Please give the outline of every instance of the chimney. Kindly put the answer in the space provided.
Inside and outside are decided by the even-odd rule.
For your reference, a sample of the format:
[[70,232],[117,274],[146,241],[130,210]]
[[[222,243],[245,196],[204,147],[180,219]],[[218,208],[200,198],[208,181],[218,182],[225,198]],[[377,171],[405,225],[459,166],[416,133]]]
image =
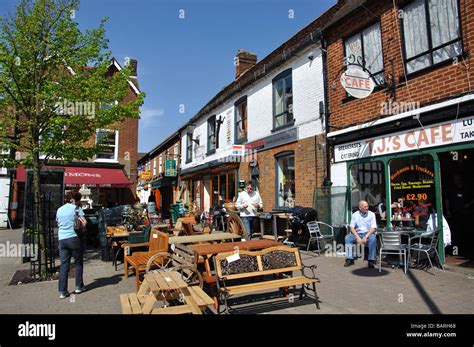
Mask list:
[[235,63],[236,65],[236,80],[248,70],[254,66],[255,66],[257,62],[257,58],[256,54],[245,51],[246,50],[239,49],[236,55]]
[[138,63],[136,59],[130,59],[129,62],[131,70],[131,76],[133,77],[137,77],[137,67]]

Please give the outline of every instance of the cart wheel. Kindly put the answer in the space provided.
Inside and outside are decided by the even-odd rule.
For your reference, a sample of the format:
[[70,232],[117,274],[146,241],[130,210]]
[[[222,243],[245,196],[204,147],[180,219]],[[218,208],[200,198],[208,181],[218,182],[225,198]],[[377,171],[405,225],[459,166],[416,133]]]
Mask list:
[[233,212],[229,212],[229,217],[227,221],[227,227],[226,232],[233,233],[239,235],[246,240],[248,240],[248,235],[244,225],[241,219],[237,214]]

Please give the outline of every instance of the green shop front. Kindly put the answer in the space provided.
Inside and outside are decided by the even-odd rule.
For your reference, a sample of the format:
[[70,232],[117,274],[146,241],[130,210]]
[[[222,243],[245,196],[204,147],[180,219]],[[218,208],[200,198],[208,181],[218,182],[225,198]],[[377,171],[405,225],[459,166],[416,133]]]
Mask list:
[[176,197],[178,194],[178,179],[176,165],[176,160],[165,160],[165,171],[155,180],[151,182],[151,188],[153,192],[157,190],[159,191],[159,195],[155,193],[155,196],[160,196],[160,201],[157,201],[157,206],[160,206],[162,211],[162,218],[170,218],[170,209],[171,205],[175,203],[177,198]]
[[[370,208],[376,215],[378,226],[402,226],[415,227],[424,231],[430,224],[443,230],[444,222],[449,225],[451,241],[449,246],[449,237],[440,232],[439,253],[443,263],[446,256],[464,258],[468,261],[474,260],[474,244],[472,228],[474,224],[474,196],[472,180],[474,169],[474,112],[462,117],[456,111],[457,117],[437,122],[442,117],[433,115],[419,116],[420,122],[415,117],[393,124],[388,123],[379,127],[355,132],[339,133],[332,136],[333,148],[332,181],[339,181],[340,185],[347,185],[347,202],[346,221],[350,222],[350,214],[358,209],[358,201],[363,200],[368,201]],[[444,110],[444,118],[449,118],[450,110]],[[360,139],[347,142],[351,137]]]

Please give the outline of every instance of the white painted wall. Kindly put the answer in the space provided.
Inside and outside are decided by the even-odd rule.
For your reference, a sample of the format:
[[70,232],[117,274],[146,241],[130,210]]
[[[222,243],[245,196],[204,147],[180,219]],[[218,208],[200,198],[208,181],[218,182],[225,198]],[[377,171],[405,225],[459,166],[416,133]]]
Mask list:
[[347,166],[345,162],[341,163],[331,164],[331,181],[333,182],[333,186],[347,186]]
[[[293,111],[299,139],[314,136],[323,132],[319,111],[319,102],[324,100],[323,71],[321,50],[314,45],[294,57],[276,71],[265,77],[207,115],[202,117],[195,123],[196,127],[193,134],[193,139],[200,138],[199,146],[193,143],[193,161],[186,165],[186,130],[182,131],[181,152],[181,164],[183,170],[203,164],[218,159],[226,157],[229,153],[234,142],[234,128],[235,118],[234,103],[243,96],[247,96],[248,118],[248,143],[272,135],[273,121],[273,90],[272,79],[280,73],[290,68],[292,69],[293,95]],[[221,115],[224,120],[219,133],[219,146],[215,154],[207,155],[207,120],[215,114],[217,120]],[[314,59],[312,61],[308,59],[308,52],[313,52]],[[230,120],[230,129],[228,129],[228,120]],[[230,133],[230,141],[227,140]]]
[[0,176],[0,227],[5,228],[7,227],[7,214],[2,212],[4,212],[8,211],[9,194],[10,182],[10,178],[8,177]]

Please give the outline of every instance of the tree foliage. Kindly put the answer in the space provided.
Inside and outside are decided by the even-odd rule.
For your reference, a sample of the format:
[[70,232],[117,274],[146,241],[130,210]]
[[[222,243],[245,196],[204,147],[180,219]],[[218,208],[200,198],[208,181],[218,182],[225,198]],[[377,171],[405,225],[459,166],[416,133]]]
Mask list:
[[130,68],[125,66],[120,72],[111,67],[111,58],[105,33],[106,17],[101,21],[98,28],[81,32],[74,17],[79,17],[79,0],[21,0],[13,16],[0,19],[0,115],[2,119],[0,127],[0,148],[7,151],[20,150],[26,154],[25,158],[2,157],[2,165],[9,167],[24,165],[28,167],[37,167],[40,155],[47,160],[39,162],[40,166],[52,158],[64,162],[89,159],[101,149],[92,139],[97,129],[105,128],[118,123],[129,117],[137,118],[139,114],[139,107],[143,102],[143,93],[130,103],[116,102],[124,99],[129,92]]

